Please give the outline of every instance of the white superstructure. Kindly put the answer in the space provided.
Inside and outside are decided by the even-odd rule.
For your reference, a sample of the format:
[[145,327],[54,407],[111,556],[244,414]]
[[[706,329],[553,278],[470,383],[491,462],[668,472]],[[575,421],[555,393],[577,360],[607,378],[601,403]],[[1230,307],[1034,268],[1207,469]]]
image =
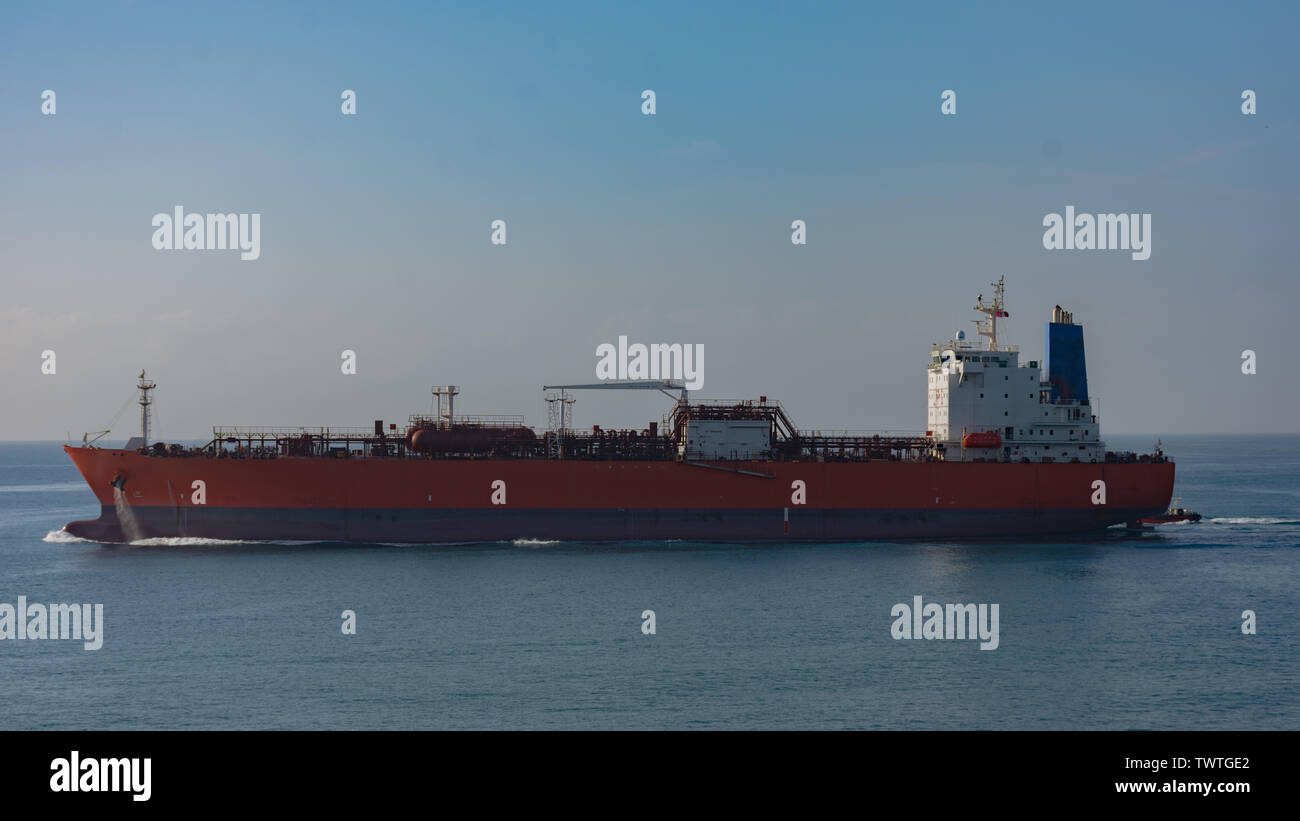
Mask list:
[[[935,345],[928,367],[928,396],[927,427],[948,461],[1104,461],[1105,445],[1100,439],[1096,399],[1052,399],[1052,385],[1044,376],[1038,360],[1020,364],[1018,347],[997,344],[997,318],[1009,316],[1004,309],[1004,281],[994,282],[995,296],[992,305],[985,304],[981,296],[974,308],[988,317],[977,321],[977,333],[987,339],[982,345],[971,342],[961,330],[944,345]],[[1072,324],[1072,317],[1058,307],[1053,316],[1054,324]]]
[[684,440],[679,448],[679,453],[687,459],[717,460],[754,460],[770,457],[772,446],[771,423],[766,420],[700,420],[692,419],[687,422]]

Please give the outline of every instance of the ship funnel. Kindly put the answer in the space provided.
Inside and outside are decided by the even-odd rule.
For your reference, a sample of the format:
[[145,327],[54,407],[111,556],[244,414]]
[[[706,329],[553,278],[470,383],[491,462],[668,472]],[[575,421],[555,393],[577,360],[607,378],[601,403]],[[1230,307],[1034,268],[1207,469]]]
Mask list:
[[1046,326],[1046,343],[1045,347],[1048,381],[1050,385],[1050,397],[1052,401],[1063,400],[1086,402],[1088,398],[1085,349],[1082,326],[1073,323],[1071,313],[1063,310],[1058,304],[1053,311],[1052,320]]

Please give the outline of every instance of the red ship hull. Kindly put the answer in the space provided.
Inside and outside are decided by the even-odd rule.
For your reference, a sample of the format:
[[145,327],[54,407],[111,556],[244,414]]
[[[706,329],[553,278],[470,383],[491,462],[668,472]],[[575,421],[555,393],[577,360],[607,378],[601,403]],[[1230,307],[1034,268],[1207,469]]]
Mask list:
[[[1094,531],[1164,513],[1171,499],[1174,479],[1173,462],[1102,463],[820,462],[712,462],[297,458],[268,459],[155,457],[119,450],[64,447],[102,505],[100,519],[69,523],[67,532],[90,540],[116,542],[155,537],[391,543],[489,542],[522,539],[597,541],[649,540],[834,541],[1035,536]],[[119,520],[112,483],[117,478],[132,523]],[[1096,480],[1105,482],[1105,502],[1099,504]]]

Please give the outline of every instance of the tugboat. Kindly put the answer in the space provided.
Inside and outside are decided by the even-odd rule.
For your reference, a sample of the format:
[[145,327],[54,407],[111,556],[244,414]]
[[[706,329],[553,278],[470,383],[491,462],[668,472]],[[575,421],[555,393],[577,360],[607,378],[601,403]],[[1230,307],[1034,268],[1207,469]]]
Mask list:
[[[1146,517],[1139,520],[1144,524],[1161,524],[1181,522],[1197,522],[1202,518],[1201,514],[1181,507],[1171,506],[1165,513],[1157,516]],[[1181,496],[1172,500],[1176,502],[1181,501]]]

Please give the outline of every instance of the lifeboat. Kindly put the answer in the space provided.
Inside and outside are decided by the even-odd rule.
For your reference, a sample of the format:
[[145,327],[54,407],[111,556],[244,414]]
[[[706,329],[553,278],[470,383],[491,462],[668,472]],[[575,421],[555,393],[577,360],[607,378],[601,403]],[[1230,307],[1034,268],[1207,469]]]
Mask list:
[[996,431],[985,431],[987,432],[969,433],[964,435],[962,439],[962,444],[963,448],[997,448],[1001,446],[1002,442],[1001,436]]

